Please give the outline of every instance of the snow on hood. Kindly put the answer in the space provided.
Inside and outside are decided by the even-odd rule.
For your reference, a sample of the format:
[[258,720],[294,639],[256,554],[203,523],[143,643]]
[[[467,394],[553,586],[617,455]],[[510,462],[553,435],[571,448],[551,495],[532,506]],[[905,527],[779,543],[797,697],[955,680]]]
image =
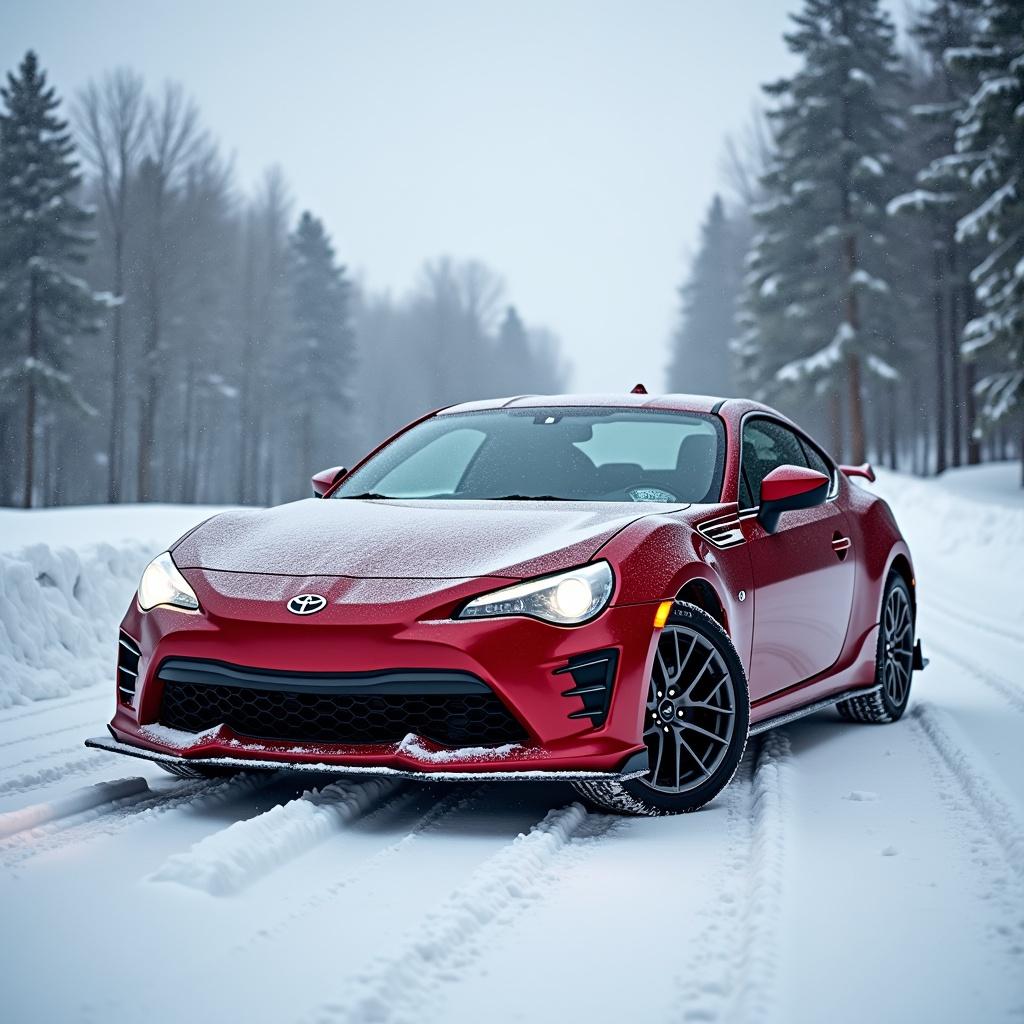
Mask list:
[[306,500],[267,509],[226,512],[211,519],[183,539],[172,551],[178,567],[300,576],[326,575],[371,578],[460,578],[484,576],[523,578],[584,563],[618,531],[644,515],[678,510],[687,507],[640,503],[447,501],[378,501],[351,499]]

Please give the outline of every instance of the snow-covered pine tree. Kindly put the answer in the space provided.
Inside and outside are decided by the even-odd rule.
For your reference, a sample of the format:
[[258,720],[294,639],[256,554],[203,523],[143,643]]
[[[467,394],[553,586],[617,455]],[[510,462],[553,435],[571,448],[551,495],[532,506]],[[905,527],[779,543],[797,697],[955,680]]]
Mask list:
[[735,348],[743,377],[758,393],[785,401],[828,396],[834,454],[841,455],[840,397],[845,391],[849,426],[848,455],[858,462],[866,455],[863,369],[890,381],[896,372],[888,358],[895,318],[887,249],[885,204],[892,192],[893,146],[902,125],[894,100],[902,75],[894,48],[894,25],[876,0],[806,0],[785,42],[803,63],[793,76],[764,87],[776,104],[769,113],[776,144],[775,156],[762,184],[767,198],[755,211],[757,231],[748,260],[745,307]]
[[354,340],[350,320],[350,286],[321,221],[307,211],[302,214],[291,241],[291,328],[292,338],[290,370],[297,392],[302,450],[298,461],[299,475],[304,478],[337,451],[339,420],[351,401],[348,385],[354,370]]
[[700,246],[694,258],[686,281],[680,288],[681,320],[672,340],[671,358],[667,372],[668,390],[673,392],[727,395],[733,393],[732,357],[729,345],[736,332],[736,316],[742,282],[743,239],[738,234],[720,196],[715,195],[709,207],[701,232]]
[[70,347],[78,339],[99,329],[104,300],[69,270],[73,264],[81,262],[92,237],[84,230],[92,215],[73,199],[81,180],[67,124],[56,114],[61,103],[40,68],[36,54],[30,50],[0,92],[4,110],[0,114],[0,383],[0,402],[20,404],[24,423],[21,500],[24,507],[31,507],[36,475],[36,450],[41,401],[53,408],[75,409],[82,414],[91,412],[78,393],[64,365]]
[[919,14],[911,29],[924,57],[923,78],[911,91],[909,130],[904,140],[904,159],[917,168],[910,189],[891,200],[887,210],[897,221],[915,267],[917,283],[907,282],[911,293],[921,297],[930,292],[931,319],[929,360],[935,382],[936,473],[960,464],[963,427],[968,437],[968,462],[978,462],[980,454],[972,432],[975,415],[971,384],[972,365],[963,366],[961,343],[962,328],[971,315],[973,296],[965,275],[972,255],[968,246],[956,240],[956,223],[969,210],[970,192],[962,158],[953,154],[956,119],[970,93],[968,78],[944,61],[946,50],[966,44],[976,0],[936,0]]
[[[957,222],[957,237],[961,242],[973,240],[984,246],[984,258],[970,272],[980,311],[965,327],[964,351],[970,357],[982,355],[996,366],[983,375],[977,386],[984,418],[991,423],[1018,417],[1024,424],[1024,9],[1019,0],[982,0],[974,20],[972,38],[967,46],[949,49],[945,57],[952,67],[973,75],[975,88],[959,116],[955,146],[957,156],[968,172],[973,200],[972,209]],[[1024,434],[1022,430],[1022,482],[1024,486]]]

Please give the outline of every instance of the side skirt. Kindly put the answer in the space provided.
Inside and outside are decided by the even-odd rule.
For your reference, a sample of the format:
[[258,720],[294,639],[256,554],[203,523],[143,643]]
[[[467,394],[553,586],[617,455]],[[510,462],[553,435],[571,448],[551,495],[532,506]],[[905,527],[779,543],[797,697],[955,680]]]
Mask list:
[[750,727],[749,735],[756,735],[774,728],[788,724],[801,718],[832,706],[847,699],[865,696],[877,692],[882,688],[880,683],[867,688],[860,688],[841,692],[810,704],[755,723]]

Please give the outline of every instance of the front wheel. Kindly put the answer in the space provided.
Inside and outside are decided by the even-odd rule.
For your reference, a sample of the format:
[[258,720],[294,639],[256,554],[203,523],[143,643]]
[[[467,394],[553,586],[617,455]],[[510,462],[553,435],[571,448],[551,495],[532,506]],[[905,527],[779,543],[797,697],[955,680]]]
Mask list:
[[648,774],[628,781],[579,782],[572,784],[583,797],[603,810],[636,815],[660,815],[693,812],[713,799],[731,780],[741,760],[749,728],[749,697],[744,669],[728,635],[711,616],[691,604],[677,603],[658,639],[644,712],[644,742],[648,750]]

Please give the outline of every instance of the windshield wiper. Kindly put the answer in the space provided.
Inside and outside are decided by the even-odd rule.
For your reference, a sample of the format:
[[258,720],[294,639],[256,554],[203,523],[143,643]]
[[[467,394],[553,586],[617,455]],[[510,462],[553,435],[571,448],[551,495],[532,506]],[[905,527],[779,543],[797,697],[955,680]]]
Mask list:
[[573,501],[579,499],[574,499],[551,495],[533,495],[511,494],[502,496],[483,499],[481,500],[506,501],[516,500],[525,501]]
[[365,492],[360,494],[348,495],[338,495],[337,497],[345,499],[377,499],[394,500],[392,496],[387,495],[375,492]]

